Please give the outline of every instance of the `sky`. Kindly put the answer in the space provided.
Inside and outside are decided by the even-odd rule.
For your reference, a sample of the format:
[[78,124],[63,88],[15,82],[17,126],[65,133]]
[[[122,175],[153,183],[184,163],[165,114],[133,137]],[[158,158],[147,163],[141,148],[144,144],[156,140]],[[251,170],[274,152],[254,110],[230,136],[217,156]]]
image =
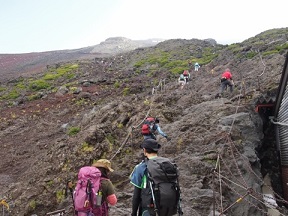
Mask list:
[[124,37],[134,40],[143,40],[152,38],[169,39],[203,39],[212,38],[221,44],[228,44],[241,42],[269,29],[288,27],[288,0],[275,0],[271,1],[255,0],[142,0],[0,0],[0,54],[40,52],[56,50],[74,49],[97,45],[110,37]]

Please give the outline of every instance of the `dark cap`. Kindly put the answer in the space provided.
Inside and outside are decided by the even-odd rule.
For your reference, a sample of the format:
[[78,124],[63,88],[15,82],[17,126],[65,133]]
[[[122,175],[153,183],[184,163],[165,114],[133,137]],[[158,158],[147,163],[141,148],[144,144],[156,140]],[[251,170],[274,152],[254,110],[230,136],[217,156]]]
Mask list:
[[160,143],[159,145],[158,142],[156,140],[152,139],[145,139],[140,146],[140,148],[150,149],[157,152],[161,147]]

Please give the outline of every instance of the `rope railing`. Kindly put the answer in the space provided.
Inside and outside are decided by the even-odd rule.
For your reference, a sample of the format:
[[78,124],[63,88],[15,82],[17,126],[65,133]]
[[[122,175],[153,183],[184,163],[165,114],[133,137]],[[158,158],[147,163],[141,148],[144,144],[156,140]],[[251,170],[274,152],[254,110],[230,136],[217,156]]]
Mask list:
[[[148,111],[147,112],[145,116],[141,121],[141,122],[136,125],[130,127],[132,128],[128,129],[129,130],[127,135],[125,139],[121,145],[115,153],[110,159],[111,162],[119,152],[120,154],[120,152],[124,146],[128,141],[131,136],[132,139],[133,134],[133,130],[136,128],[140,127],[144,122],[149,115],[151,111],[154,99],[154,96],[152,96],[151,101],[152,101],[149,106],[150,106]],[[164,81],[160,80],[159,85]],[[153,88],[154,90],[154,87]]]

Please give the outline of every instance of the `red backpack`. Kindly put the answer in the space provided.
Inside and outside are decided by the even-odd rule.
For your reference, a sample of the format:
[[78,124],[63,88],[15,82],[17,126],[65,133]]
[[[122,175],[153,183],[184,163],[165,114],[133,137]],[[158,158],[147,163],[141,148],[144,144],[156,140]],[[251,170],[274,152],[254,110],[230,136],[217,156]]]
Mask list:
[[184,76],[188,76],[189,74],[188,70],[184,70],[183,74]]
[[147,117],[142,126],[142,131],[141,129],[142,135],[148,135],[152,134],[155,130],[155,118],[149,117]]

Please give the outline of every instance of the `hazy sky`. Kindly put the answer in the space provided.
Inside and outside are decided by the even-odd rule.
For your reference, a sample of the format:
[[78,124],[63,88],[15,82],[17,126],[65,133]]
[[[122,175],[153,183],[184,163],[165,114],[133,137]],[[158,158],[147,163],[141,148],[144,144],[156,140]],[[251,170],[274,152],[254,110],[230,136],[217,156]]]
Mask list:
[[190,39],[194,38],[201,39],[212,38],[222,44],[241,42],[266,30],[277,28],[288,27],[288,0],[275,0],[271,1],[257,0],[177,0],[0,0],[0,53],[19,53],[40,52],[54,50],[73,49],[96,45],[110,37],[120,36],[135,40],[154,38],[169,39]]

